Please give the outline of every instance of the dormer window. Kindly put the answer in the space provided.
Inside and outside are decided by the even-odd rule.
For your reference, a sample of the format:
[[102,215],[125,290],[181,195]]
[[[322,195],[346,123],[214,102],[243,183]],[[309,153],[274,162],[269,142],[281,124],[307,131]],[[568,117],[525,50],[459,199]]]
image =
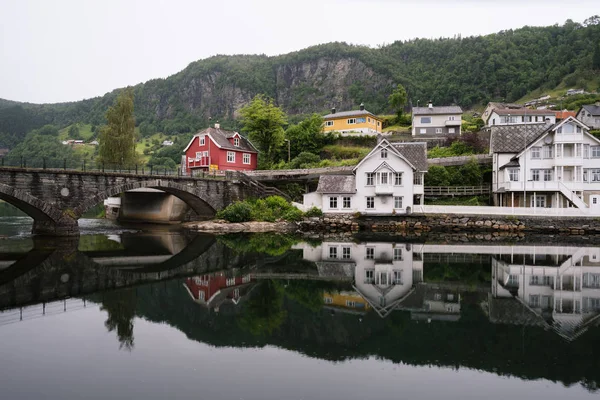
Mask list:
[[388,152],[386,148],[382,149],[381,150],[381,158],[383,159],[387,159],[388,155]]
[[237,148],[239,146],[240,142],[239,138],[235,137],[237,138],[234,138],[234,144]]
[[200,136],[199,140],[200,146],[204,146],[205,144],[205,136]]

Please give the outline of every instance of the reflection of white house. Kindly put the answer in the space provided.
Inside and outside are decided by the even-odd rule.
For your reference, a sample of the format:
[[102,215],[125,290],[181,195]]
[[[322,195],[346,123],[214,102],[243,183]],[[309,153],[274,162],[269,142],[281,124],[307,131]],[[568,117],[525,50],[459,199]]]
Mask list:
[[507,323],[516,323],[546,327],[551,327],[560,335],[568,340],[574,339],[584,332],[591,323],[597,322],[600,316],[600,247],[554,247],[541,252],[534,246],[510,253],[492,257],[492,297],[490,301],[490,317],[494,322]]
[[354,169],[352,175],[321,175],[316,192],[305,194],[303,208],[317,207],[326,213],[348,213],[357,212],[372,214],[406,213],[416,203],[423,204],[423,179],[428,167],[425,143],[412,142],[408,143],[391,143],[383,138],[375,147]]
[[522,207],[524,195],[526,207],[551,208],[577,207],[585,213],[600,213],[600,141],[590,134],[586,126],[571,116],[556,124],[513,125],[491,128],[490,151],[493,155],[493,191],[497,205],[509,207]]

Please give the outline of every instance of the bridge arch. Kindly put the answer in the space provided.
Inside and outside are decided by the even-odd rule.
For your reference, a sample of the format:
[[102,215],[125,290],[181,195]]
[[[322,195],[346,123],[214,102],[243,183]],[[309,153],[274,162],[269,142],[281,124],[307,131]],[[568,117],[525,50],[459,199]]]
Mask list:
[[16,207],[34,219],[34,221],[49,224],[55,224],[63,218],[62,212],[53,206],[29,194],[22,190],[0,183],[0,199]]
[[195,190],[195,188],[169,180],[156,179],[152,179],[113,186],[104,191],[92,196],[84,201],[77,207],[74,210],[75,219],[79,219],[84,213],[106,199],[131,190],[143,188],[148,188],[161,190],[182,200],[193,210],[199,215],[214,215],[218,206],[214,205],[210,198],[205,194]]

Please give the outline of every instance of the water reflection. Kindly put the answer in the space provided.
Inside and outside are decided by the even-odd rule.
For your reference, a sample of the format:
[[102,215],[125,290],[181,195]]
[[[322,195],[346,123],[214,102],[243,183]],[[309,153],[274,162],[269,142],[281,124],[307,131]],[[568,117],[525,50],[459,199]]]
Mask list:
[[[139,320],[169,325],[184,333],[188,339],[220,347],[279,347],[321,359],[338,361],[374,357],[404,364],[476,369],[528,379],[544,378],[570,384],[577,382],[594,391],[600,378],[600,353],[596,339],[600,331],[600,247],[505,244],[485,245],[387,242],[383,241],[306,243],[290,237],[185,235],[177,232],[137,234],[122,233],[111,236],[82,237],[79,242],[29,240],[28,246],[0,243],[0,333],[7,324],[94,307],[101,310],[102,325],[118,340],[120,349],[136,353],[140,333],[152,328],[139,328]],[[280,245],[265,250],[265,240]]]

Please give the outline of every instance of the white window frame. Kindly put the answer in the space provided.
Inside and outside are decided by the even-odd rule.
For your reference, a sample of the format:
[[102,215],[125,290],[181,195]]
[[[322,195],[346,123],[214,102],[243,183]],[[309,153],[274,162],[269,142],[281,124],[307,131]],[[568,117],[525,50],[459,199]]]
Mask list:
[[590,158],[600,158],[600,146],[591,146]]
[[329,249],[329,259],[337,259],[338,257],[337,251],[337,247],[335,246],[330,246]]
[[356,118],[351,118],[347,119],[347,124],[349,125],[356,124]]
[[589,173],[590,182],[600,182],[600,169],[596,168],[591,168],[593,169],[588,169]]
[[430,117],[421,117],[420,122],[422,124],[431,124],[432,122],[432,118]]
[[394,185],[397,186],[402,186],[403,173],[401,172],[395,172],[394,175]]
[[426,134],[427,132],[426,128],[420,128],[420,129],[419,133],[422,134]]
[[374,196],[367,196],[366,199],[366,209],[367,209],[371,210],[375,208],[374,202],[375,198]]
[[541,149],[539,146],[535,146],[531,148],[531,159],[540,159],[541,157]]
[[547,203],[546,202],[546,195],[534,195],[536,196],[531,196],[531,207],[541,208],[545,208]]
[[403,207],[403,196],[395,196],[394,199],[394,208],[397,209],[402,209]]
[[401,248],[397,247],[393,249],[393,260],[398,261],[402,261],[403,259],[403,253]]
[[329,199],[329,208],[332,209],[337,209],[338,207],[338,197],[330,196]]
[[387,148],[382,148],[380,152],[380,157],[383,159],[387,159],[388,157],[388,152]]
[[400,270],[394,270],[393,273],[393,281],[392,283],[396,285],[402,285],[402,271]]
[[365,270],[365,274],[364,283],[367,284],[372,284],[375,282],[374,273],[375,272],[374,269],[367,269],[369,270]]
[[250,163],[251,165],[251,154],[249,153],[243,153],[243,164],[249,165]]
[[508,171],[508,180],[511,182],[517,182],[519,181],[520,169],[518,168],[509,168]]
[[203,135],[204,136],[200,136],[199,139],[199,144],[200,146],[204,146],[206,142],[205,141],[205,136]]
[[455,118],[457,117],[453,116],[449,116],[448,119],[450,121],[455,121]]
[[367,172],[369,173],[366,173],[366,186],[374,186],[375,178],[375,173],[371,172]]
[[543,172],[543,181],[548,182],[552,181],[553,177],[553,170],[551,169],[544,169]]
[[542,170],[538,169],[532,169],[531,172],[531,181],[540,181],[541,174],[540,171]]
[[198,159],[202,158],[203,154],[203,153],[201,150],[200,152],[196,152],[196,159]]
[[342,247],[342,259],[351,259],[351,247],[345,246],[346,247]]
[[374,259],[375,249],[374,247],[366,247],[365,250],[365,259],[370,259],[370,260]]
[[351,197],[343,197],[342,200],[342,208],[345,209],[350,209],[351,207]]
[[422,185],[423,183],[423,173],[417,172],[415,172],[413,176],[413,185]]
[[451,134],[455,134],[455,128],[448,128],[448,133]]
[[231,151],[228,151],[227,154],[227,162],[230,163],[235,163],[235,158],[236,153]]
[[543,146],[543,158],[546,159],[552,159],[553,157],[553,146],[551,145],[547,145]]
[[239,147],[240,143],[240,139],[237,137],[235,137],[234,140],[234,146]]
[[442,132],[442,128],[435,128],[435,133],[437,134],[441,134]]
[[330,127],[334,125],[334,121],[325,121],[325,126]]

